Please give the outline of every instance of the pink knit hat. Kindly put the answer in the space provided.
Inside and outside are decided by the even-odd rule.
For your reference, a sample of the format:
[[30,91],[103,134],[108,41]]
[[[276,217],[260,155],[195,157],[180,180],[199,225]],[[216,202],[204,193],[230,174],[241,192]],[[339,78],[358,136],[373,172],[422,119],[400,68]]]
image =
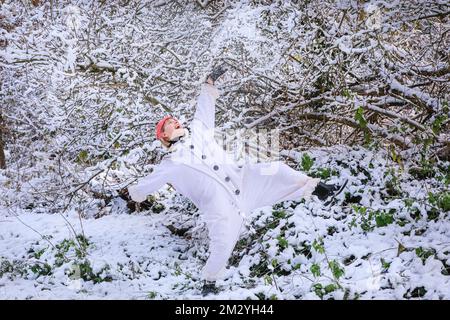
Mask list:
[[167,115],[161,120],[157,123],[156,130],[156,138],[159,139],[162,137],[162,133],[163,127],[165,123],[167,120],[172,118],[176,120],[176,119],[171,116],[172,115]]

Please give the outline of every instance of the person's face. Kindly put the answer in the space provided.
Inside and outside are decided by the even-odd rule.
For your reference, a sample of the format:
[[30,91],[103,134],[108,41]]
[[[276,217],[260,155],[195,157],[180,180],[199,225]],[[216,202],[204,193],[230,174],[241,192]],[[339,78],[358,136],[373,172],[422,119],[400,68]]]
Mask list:
[[177,129],[183,128],[182,125],[175,119],[171,118],[166,121],[165,121],[162,132],[162,138],[167,141],[172,137],[174,131]]

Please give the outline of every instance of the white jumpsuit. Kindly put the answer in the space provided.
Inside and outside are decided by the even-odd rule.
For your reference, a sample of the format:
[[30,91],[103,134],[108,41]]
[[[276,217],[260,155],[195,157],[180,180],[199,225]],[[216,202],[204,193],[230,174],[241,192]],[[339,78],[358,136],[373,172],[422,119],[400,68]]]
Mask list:
[[191,131],[185,130],[185,136],[171,147],[168,153],[150,175],[146,176],[135,185],[129,187],[129,194],[134,201],[140,202],[145,200],[148,195],[158,190],[166,183],[172,184],[176,190],[193,201],[202,213],[207,224],[210,241],[209,251],[210,255],[202,271],[202,279],[213,281],[221,278],[225,269],[230,256],[242,230],[244,217],[251,211],[257,208],[274,204],[281,201],[290,200],[298,200],[303,197],[309,197],[321,179],[311,178],[279,161],[275,162],[248,164],[239,167],[214,139],[215,117],[215,101],[219,95],[218,90],[212,85],[204,84],[198,98],[196,111],[190,127]]

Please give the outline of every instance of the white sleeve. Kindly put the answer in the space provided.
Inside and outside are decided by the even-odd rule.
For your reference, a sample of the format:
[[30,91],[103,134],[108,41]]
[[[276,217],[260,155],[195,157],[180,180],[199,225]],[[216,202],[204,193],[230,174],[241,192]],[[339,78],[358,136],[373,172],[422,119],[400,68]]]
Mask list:
[[203,84],[201,89],[200,94],[197,100],[197,107],[194,115],[194,119],[200,120],[206,127],[211,128],[215,128],[215,102],[219,95],[219,90],[213,85],[205,83]]
[[160,165],[156,166],[153,172],[145,177],[138,181],[138,183],[129,187],[128,190],[130,196],[133,201],[140,202],[145,201],[148,195],[149,195],[161,188],[167,181],[167,172],[162,168],[160,163]]

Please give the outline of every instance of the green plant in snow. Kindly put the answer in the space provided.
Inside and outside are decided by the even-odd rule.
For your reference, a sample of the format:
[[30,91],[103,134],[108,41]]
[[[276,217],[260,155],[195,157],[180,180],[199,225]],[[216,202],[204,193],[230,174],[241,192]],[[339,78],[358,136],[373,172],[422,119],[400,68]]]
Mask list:
[[320,283],[315,283],[312,288],[316,295],[322,299],[325,295],[330,293],[334,291],[339,288],[336,284],[329,284],[325,286]]
[[391,158],[394,162],[398,163],[399,166],[401,171],[403,171],[403,162],[401,156],[397,153],[394,145],[390,145],[389,148]]
[[30,248],[27,253],[31,255],[29,256],[32,257],[35,259],[40,259],[40,258],[47,248],[43,248],[39,250],[35,251],[35,249],[34,248]]
[[[437,135],[440,133],[443,128],[443,124],[445,123],[448,118],[448,115],[444,113],[436,116],[431,126],[433,133]],[[448,106],[447,108],[447,113],[448,111]]]
[[402,195],[402,190],[401,190],[399,178],[394,168],[389,168],[384,174],[385,180],[386,178],[385,184],[386,192],[392,197],[398,197]]
[[310,170],[314,163],[314,160],[308,155],[310,154],[304,153],[301,159],[301,167],[303,171],[307,172]]
[[283,210],[274,210],[273,212],[272,210],[272,215],[277,219],[278,219],[286,218],[286,212]]
[[92,155],[89,154],[88,150],[81,150],[78,154],[75,159],[74,159],[77,164],[84,165],[88,164],[89,166],[91,163],[91,159]]
[[429,192],[428,197],[429,203],[438,208],[443,210],[445,212],[450,211],[450,192],[446,190],[446,192],[437,193],[433,193]]
[[312,246],[318,253],[320,253],[324,254],[325,252],[323,240],[324,239],[320,237],[320,238],[314,240]]
[[365,143],[368,144],[371,142],[371,133],[369,128],[368,127],[368,122],[364,116],[364,110],[362,107],[358,107],[355,112],[355,119],[358,123],[364,134]]
[[422,217],[420,210],[417,206],[414,206],[415,200],[416,199],[407,198],[405,199],[403,199],[405,206],[408,210],[410,217],[417,221]]
[[39,264],[38,262],[30,267],[30,270],[39,277],[39,276],[43,276],[50,275],[52,272],[52,268],[49,264],[45,263]]
[[352,227],[357,227],[359,221],[359,224],[364,231],[369,231],[373,230],[373,227],[371,223],[373,216],[372,212],[365,207],[356,205],[353,205],[352,207],[354,211],[357,215],[352,220],[349,225],[350,229],[354,228]]
[[332,176],[338,176],[339,174],[337,170],[328,168],[320,168],[310,173],[310,176],[323,179],[324,181]]
[[[314,284],[313,289],[316,294],[320,297],[323,298],[324,295],[342,287],[339,282],[339,279],[344,275],[345,271],[341,266],[338,261],[329,259],[326,253],[324,245],[323,239],[324,238],[320,237],[314,240],[312,244],[312,248],[317,252],[324,255],[327,262],[327,265],[331,272],[334,278],[335,283],[324,287],[319,283]],[[320,266],[318,263],[313,263],[310,268],[311,272],[315,278],[319,277],[322,274]]]
[[352,207],[356,215],[349,224],[349,228],[357,227],[355,226],[360,225],[361,229],[367,232],[372,231],[376,227],[383,227],[393,223],[395,219],[394,220],[395,209],[391,209],[387,212],[383,210],[375,210],[375,211],[363,206],[353,205]]
[[276,259],[272,259],[271,264],[271,265],[273,268],[277,268],[278,266],[278,260]]
[[436,179],[444,184],[447,188],[450,183],[450,165],[445,166],[445,165],[440,164],[439,166],[438,164],[439,174],[440,175],[437,175]]
[[10,261],[4,257],[0,257],[0,278],[1,278],[6,275],[9,275],[10,277],[11,278],[15,276],[21,277],[28,273],[27,272],[28,266],[22,261],[18,260],[14,260]]
[[265,285],[271,285],[273,284],[273,280],[271,276],[271,275],[266,274],[264,277],[264,281]]
[[395,212],[395,209],[390,209],[389,212],[379,211],[375,214],[375,218],[376,226],[379,227],[383,227],[388,225],[394,222],[394,217],[393,213]]
[[90,261],[87,258],[82,260],[76,261],[72,264],[72,269],[68,272],[68,276],[74,279],[82,279],[85,281],[93,281],[96,285],[96,283],[107,282],[112,282],[112,277],[107,273],[110,269],[109,265],[105,265],[100,271],[96,272],[93,271]]
[[328,262],[328,265],[335,279],[337,280],[344,275],[345,271],[344,270],[336,260],[333,260]]
[[425,264],[425,262],[430,256],[434,256],[436,254],[436,250],[432,248],[428,249],[421,247],[419,247],[415,249],[415,252],[418,257],[421,258],[423,264]]
[[280,235],[280,236],[277,237],[278,243],[278,245],[280,248],[282,250],[288,247],[288,242],[285,238]]
[[75,239],[65,239],[58,243],[55,247],[57,251],[55,255],[56,260],[55,261],[55,265],[58,267],[67,262],[73,257],[67,255],[72,252],[75,254],[75,258],[82,259],[86,257],[87,253],[87,249],[90,244],[87,238],[82,235],[77,235]]
[[321,274],[320,265],[316,263],[315,263],[311,265],[310,270],[314,277],[319,277]]
[[383,271],[387,271],[390,268],[391,262],[386,262],[382,257],[380,260]]

